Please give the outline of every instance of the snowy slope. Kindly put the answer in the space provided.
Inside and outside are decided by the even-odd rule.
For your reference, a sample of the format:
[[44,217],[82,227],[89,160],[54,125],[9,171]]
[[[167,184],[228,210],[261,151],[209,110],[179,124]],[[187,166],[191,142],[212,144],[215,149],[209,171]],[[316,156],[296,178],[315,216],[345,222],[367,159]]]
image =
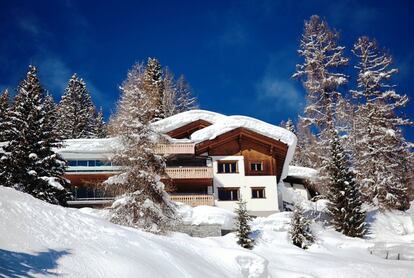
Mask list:
[[[394,217],[392,213],[386,216],[390,220],[405,224],[406,230],[402,236],[393,224],[386,226],[388,233],[383,233],[380,222],[375,231],[374,238],[367,240],[347,238],[329,229],[322,228],[318,223],[313,226],[318,238],[318,242],[306,251],[293,246],[288,240],[287,232],[291,213],[278,213],[265,218],[257,218],[254,222],[253,226],[257,244],[254,250],[250,251],[237,247],[233,233],[223,237],[200,239],[177,233],[170,236],[157,236],[112,224],[104,219],[106,214],[101,211],[68,209],[47,204],[21,192],[0,186],[0,273],[6,277],[32,276],[39,277],[61,275],[68,277],[266,277],[336,277],[376,277],[414,277],[414,262],[410,261],[385,260],[369,254],[368,248],[375,246],[377,234],[383,234],[382,240],[393,240],[409,246],[414,243],[413,225],[408,220],[413,215],[404,214]],[[210,213],[208,206],[188,213],[199,219],[207,218]],[[226,218],[226,215],[220,216],[220,211],[213,209],[214,219]]]
[[58,274],[67,277],[220,277],[242,277],[242,270],[245,261],[256,265],[258,269],[251,269],[259,274],[264,271],[265,259],[237,247],[233,248],[223,248],[215,244],[181,234],[176,234],[173,238],[158,236],[119,226],[93,216],[85,214],[75,209],[69,209],[47,204],[28,195],[9,188],[0,187],[0,273],[7,276],[18,273],[24,276],[30,274],[37,276],[46,276],[50,274]]

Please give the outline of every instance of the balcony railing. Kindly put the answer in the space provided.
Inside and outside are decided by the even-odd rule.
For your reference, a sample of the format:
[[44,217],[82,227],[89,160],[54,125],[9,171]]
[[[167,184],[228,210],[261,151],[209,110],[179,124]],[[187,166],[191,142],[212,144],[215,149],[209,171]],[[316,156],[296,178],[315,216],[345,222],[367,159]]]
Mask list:
[[184,203],[191,206],[199,206],[201,205],[214,206],[214,196],[212,195],[208,195],[198,194],[200,195],[192,194],[174,194],[170,196],[170,197],[172,201]]
[[179,143],[175,144],[173,143],[171,144],[157,144],[155,151],[159,154],[194,154],[195,144],[191,143]]
[[169,178],[174,179],[209,179],[213,178],[213,169],[210,167],[167,167],[166,169],[166,173]]

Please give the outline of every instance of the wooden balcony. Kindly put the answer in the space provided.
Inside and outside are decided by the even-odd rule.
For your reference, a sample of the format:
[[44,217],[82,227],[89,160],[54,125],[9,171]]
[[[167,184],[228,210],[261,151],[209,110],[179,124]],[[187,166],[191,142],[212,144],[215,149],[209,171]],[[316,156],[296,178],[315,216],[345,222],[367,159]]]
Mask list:
[[169,144],[157,144],[155,151],[159,154],[194,154],[195,146],[195,144],[191,143],[178,143],[176,144],[173,143]]
[[214,206],[214,196],[205,194],[205,195],[199,194],[201,195],[191,194],[172,194],[174,195],[170,195],[170,197],[172,201],[184,203],[191,206],[202,206],[200,205]]
[[212,167],[167,167],[166,169],[166,173],[169,178],[174,179],[212,179],[213,177],[213,171]]

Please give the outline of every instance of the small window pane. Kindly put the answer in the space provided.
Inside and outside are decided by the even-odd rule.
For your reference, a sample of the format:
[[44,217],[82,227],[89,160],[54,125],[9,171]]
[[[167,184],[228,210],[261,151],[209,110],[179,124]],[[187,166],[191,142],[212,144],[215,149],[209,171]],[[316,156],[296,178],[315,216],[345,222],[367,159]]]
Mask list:
[[87,166],[87,162],[89,161],[83,160],[78,160],[78,166]]
[[95,167],[96,165],[96,161],[94,160],[89,160],[88,162],[88,166],[91,167]]
[[265,189],[263,188],[252,188],[252,197],[253,199],[258,198],[265,198]]
[[233,196],[232,200],[238,200],[238,190],[232,190]]
[[68,166],[77,166],[77,161],[75,160],[69,160],[68,162]]
[[254,162],[256,163],[252,163],[250,164],[251,168],[251,171],[263,171],[262,164],[261,162]]
[[218,191],[219,200],[230,201],[237,201],[238,199],[238,189],[232,188],[219,188]]
[[218,162],[217,171],[219,173],[237,173],[237,162]]

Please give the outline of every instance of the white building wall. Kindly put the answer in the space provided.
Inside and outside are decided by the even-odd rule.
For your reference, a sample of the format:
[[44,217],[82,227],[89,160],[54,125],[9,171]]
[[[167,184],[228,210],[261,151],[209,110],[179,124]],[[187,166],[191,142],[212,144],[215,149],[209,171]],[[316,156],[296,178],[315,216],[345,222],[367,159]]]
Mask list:
[[[225,187],[230,188],[235,187],[239,188],[240,197],[246,202],[247,210],[256,215],[267,215],[279,211],[278,207],[277,176],[245,176],[244,156],[212,156],[213,164],[213,181],[215,200],[216,206],[233,211],[237,208],[237,201],[218,201],[218,187]],[[228,173],[218,174],[218,162],[220,160],[238,161],[238,173]],[[261,199],[252,199],[252,187],[265,187],[265,198]]]

